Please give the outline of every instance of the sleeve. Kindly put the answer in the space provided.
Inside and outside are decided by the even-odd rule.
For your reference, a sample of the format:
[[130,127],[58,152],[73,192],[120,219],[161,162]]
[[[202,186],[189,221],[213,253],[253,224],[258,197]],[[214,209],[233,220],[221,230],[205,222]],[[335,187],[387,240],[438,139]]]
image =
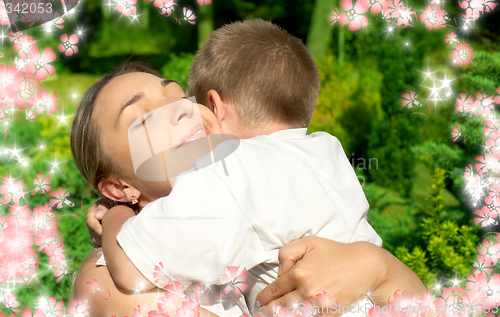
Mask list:
[[[179,176],[170,195],[148,204],[139,215],[128,220],[123,226],[117,237],[118,241],[129,258],[147,279],[160,288],[164,288],[172,279],[185,285],[200,281],[205,284],[224,284],[222,277],[228,265],[252,266],[264,259],[266,253],[263,246],[251,224],[241,211],[234,192],[230,188],[228,179],[221,164],[217,163],[206,168]],[[237,180],[241,173],[238,169],[238,164],[226,159],[226,164],[232,178]]]

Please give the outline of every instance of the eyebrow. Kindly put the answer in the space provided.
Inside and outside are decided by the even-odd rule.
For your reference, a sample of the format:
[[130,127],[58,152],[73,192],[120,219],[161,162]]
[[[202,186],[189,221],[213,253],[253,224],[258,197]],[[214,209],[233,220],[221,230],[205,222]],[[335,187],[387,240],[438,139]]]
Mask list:
[[[146,94],[142,91],[140,91],[140,92],[136,94],[122,106],[117,117],[115,122],[115,126],[116,126],[121,115],[125,108],[126,108],[136,102],[140,101],[145,95]],[[161,86],[164,87],[173,82],[179,84],[175,81],[170,79],[165,79],[161,81]]]
[[141,91],[142,92],[140,92],[136,94],[122,106],[117,117],[115,123],[115,127],[121,115],[125,108],[126,108],[132,104],[139,101],[140,100],[145,96],[145,93]]

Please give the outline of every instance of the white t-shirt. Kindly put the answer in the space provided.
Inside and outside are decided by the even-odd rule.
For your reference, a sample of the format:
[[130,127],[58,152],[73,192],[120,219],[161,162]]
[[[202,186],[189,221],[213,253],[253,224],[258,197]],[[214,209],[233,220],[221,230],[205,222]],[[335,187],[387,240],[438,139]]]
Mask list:
[[[278,250],[291,241],[310,235],[314,235],[342,242],[368,241],[381,246],[381,239],[367,222],[368,203],[357,178],[345,155],[338,139],[326,133],[319,132],[306,136],[306,129],[290,129],[241,141],[238,148],[221,162],[178,176],[170,195],[150,203],[136,216],[128,220],[123,226],[117,237],[119,243],[133,263],[147,279],[159,287],[164,287],[170,278],[185,285],[200,281],[207,285],[215,284],[222,285],[227,282],[228,266],[239,266],[238,274],[244,267],[248,270],[255,268],[259,273],[248,274],[255,276],[271,275],[278,261]],[[246,297],[254,299],[261,287],[252,287]],[[155,276],[155,268],[161,262],[165,276],[159,280],[158,267]],[[256,266],[262,263],[271,264],[266,270]],[[265,278],[259,282],[266,284]]]

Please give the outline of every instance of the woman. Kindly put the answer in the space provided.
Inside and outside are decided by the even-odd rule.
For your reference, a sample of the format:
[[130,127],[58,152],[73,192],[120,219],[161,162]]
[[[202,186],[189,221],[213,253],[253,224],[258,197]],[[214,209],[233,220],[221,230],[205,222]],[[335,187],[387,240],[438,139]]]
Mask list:
[[[82,175],[99,191],[105,196],[115,201],[125,203],[134,202],[140,209],[148,203],[169,193],[171,189],[170,182],[145,182],[138,178],[135,173],[128,143],[129,126],[140,117],[164,105],[180,100],[185,97],[184,92],[175,82],[164,80],[154,71],[139,65],[125,65],[107,76],[89,89],[83,98],[75,116],[71,139],[73,155]],[[97,316],[115,314],[120,315],[129,314],[140,305],[143,312],[157,309],[156,298],[165,296],[158,290],[144,294],[129,294],[118,289],[114,284],[106,267],[95,265],[99,256],[91,256],[83,265],[75,281],[75,296],[90,298],[90,304],[94,309]],[[380,284],[389,285],[388,269],[395,261],[379,261],[387,256],[376,252],[372,253],[377,261],[368,262],[373,266],[366,268],[366,253],[358,267],[351,261],[342,262],[368,273],[358,275],[356,281],[361,281],[357,289],[352,287],[351,298],[338,301],[352,303],[371,287]],[[201,116],[204,120],[204,124],[212,133],[217,131],[217,122],[211,113],[205,107],[200,107]],[[182,107],[171,110],[172,127],[184,116],[188,115]],[[138,91],[128,102],[121,104],[116,101],[121,96],[127,93],[131,88]],[[342,284],[337,283],[338,273],[323,279],[335,282],[335,288]],[[311,291],[309,280],[304,280],[292,290],[300,289],[303,284]],[[344,273],[344,284],[353,282]],[[338,253],[347,253],[345,245]],[[391,266],[391,274],[398,270]],[[358,245],[357,253],[366,249],[359,249]],[[337,291],[329,293],[337,296]],[[279,291],[274,293],[282,295]]]

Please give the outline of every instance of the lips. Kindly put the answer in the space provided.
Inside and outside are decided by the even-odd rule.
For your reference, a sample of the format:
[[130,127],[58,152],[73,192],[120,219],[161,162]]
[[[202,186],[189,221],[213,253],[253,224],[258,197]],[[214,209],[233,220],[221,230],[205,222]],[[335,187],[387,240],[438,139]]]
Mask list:
[[196,140],[201,139],[205,137],[209,134],[209,132],[202,123],[196,125],[187,132],[184,138],[181,142],[176,148],[179,148],[187,144]]

